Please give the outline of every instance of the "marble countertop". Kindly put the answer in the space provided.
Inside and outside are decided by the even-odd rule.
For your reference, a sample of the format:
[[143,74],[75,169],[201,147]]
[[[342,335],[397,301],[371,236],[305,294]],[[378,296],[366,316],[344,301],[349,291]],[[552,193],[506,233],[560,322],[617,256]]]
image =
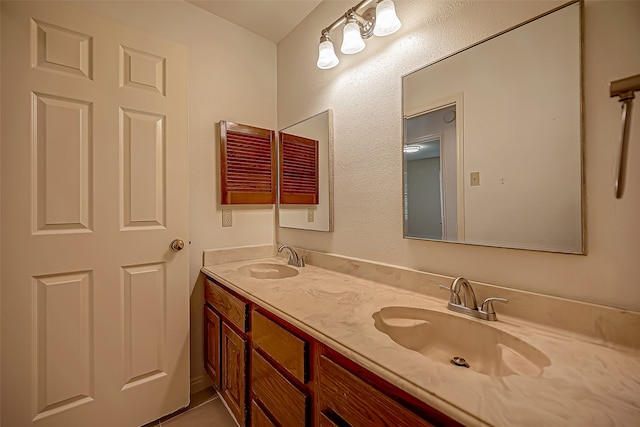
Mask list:
[[260,279],[251,277],[239,271],[242,266],[263,262],[286,264],[280,257],[205,266],[202,272],[294,325],[395,385],[467,426],[625,426],[640,425],[640,350],[629,348],[613,348],[583,339],[579,336],[529,324],[508,316],[500,315],[500,306],[495,306],[500,320],[489,325],[534,346],[548,357],[551,363],[536,377],[514,375],[494,377],[432,360],[415,351],[404,348],[374,327],[373,314],[388,306],[416,307],[473,319],[447,310],[445,300],[309,265],[298,269],[299,275],[281,279]]

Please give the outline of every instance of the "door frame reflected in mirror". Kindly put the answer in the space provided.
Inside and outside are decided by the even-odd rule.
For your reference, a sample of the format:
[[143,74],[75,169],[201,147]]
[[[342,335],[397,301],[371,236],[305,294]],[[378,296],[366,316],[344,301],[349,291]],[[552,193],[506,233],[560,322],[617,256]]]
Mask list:
[[[414,144],[418,141],[425,141],[434,136],[440,135],[441,166],[439,171],[443,174],[440,178],[441,196],[440,206],[442,226],[442,238],[429,238],[410,232],[406,184],[403,189],[404,237],[410,238],[456,242],[464,242],[464,188],[463,184],[464,122],[464,104],[463,93],[459,92],[449,97],[439,99],[433,102],[421,105],[410,111],[405,111],[403,127],[403,142],[405,146]],[[442,126],[430,126],[423,124],[415,130],[408,129],[412,121],[427,119],[430,114],[436,122],[442,119]],[[407,182],[407,161],[411,157],[403,151],[403,182]],[[447,121],[446,113],[453,111],[453,117]],[[451,126],[455,126],[453,134],[451,134]],[[424,126],[428,126],[431,130],[426,130]]]

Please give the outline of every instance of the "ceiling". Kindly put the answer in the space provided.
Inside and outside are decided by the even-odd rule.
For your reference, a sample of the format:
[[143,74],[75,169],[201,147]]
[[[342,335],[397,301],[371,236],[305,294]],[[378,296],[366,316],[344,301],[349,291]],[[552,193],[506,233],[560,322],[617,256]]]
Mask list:
[[185,0],[190,3],[274,42],[277,43],[287,35],[313,10],[320,4],[322,0]]

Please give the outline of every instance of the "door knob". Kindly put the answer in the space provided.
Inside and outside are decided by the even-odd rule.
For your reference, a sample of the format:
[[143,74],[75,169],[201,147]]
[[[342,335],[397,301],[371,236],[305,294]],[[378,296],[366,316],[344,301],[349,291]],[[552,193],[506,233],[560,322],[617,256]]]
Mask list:
[[180,239],[175,239],[170,243],[170,247],[172,251],[177,252],[183,249],[184,247],[184,241]]

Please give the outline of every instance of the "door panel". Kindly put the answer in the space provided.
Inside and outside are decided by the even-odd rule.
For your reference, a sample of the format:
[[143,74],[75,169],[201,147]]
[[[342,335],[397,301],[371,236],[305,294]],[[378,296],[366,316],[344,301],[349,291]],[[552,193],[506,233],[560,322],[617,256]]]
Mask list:
[[165,117],[159,114],[120,109],[121,135],[120,139],[122,179],[123,183],[121,191],[122,221],[122,228],[127,229],[142,227],[165,227],[166,196],[165,191],[166,172],[164,167],[165,159]]
[[210,376],[214,386],[217,390],[221,390],[221,361],[220,357],[221,349],[221,318],[215,312],[205,305],[204,308],[205,326],[204,330],[205,352],[205,367]]
[[37,373],[34,378],[37,382],[36,408],[38,415],[45,416],[55,411],[65,410],[78,404],[91,402],[93,393],[93,381],[92,345],[93,337],[92,312],[90,304],[92,278],[89,271],[38,277],[33,279],[34,330],[31,335],[35,338],[35,350],[32,369]]
[[123,299],[124,315],[124,384],[124,389],[134,386],[141,382],[150,380],[156,377],[166,375],[165,344],[166,329],[163,321],[166,317],[165,304],[165,263],[154,264],[123,267],[122,272]]
[[221,390],[223,399],[224,399],[240,426],[245,426],[246,376],[247,341],[234,331],[224,322],[222,322],[222,385]]
[[2,44],[2,329],[2,425],[21,427],[37,423],[41,427],[83,426],[139,426],[189,404],[189,377],[188,248],[176,253],[168,248],[174,238],[188,239],[187,49],[58,3],[40,2],[2,2],[2,39],[12,41]]
[[32,96],[34,116],[33,120],[34,146],[31,154],[34,174],[32,178],[35,183],[34,196],[34,233],[61,232],[82,232],[91,230],[93,213],[91,204],[92,192],[91,178],[93,174],[90,155],[92,146],[91,133],[91,103],[84,101],[34,93]]

